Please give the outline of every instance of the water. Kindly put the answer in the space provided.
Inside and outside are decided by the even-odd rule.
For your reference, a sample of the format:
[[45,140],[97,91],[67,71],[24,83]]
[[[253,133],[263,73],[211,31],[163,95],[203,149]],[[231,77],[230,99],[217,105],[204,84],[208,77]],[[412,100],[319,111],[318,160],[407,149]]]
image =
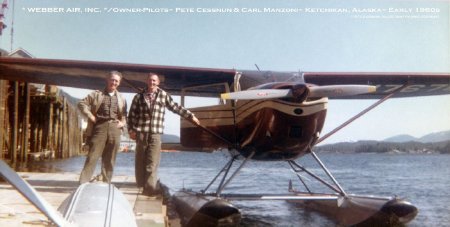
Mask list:
[[[419,208],[419,214],[408,226],[416,227],[423,226],[450,226],[450,167],[450,155],[403,155],[381,154],[319,154],[319,156],[347,193],[387,196],[397,195],[408,200]],[[184,187],[196,190],[203,190],[228,160],[228,156],[223,153],[217,153],[207,154],[195,152],[181,152],[179,153],[163,153],[159,174],[161,181],[169,187],[172,193]],[[243,212],[243,226],[334,226],[333,222],[314,212],[306,211],[292,204],[282,201],[249,201],[244,202],[232,202]],[[230,192],[237,193],[286,193],[288,188],[288,181],[292,178],[295,188],[302,189],[300,183],[290,169],[287,163],[279,162],[249,162],[236,178],[230,183],[224,193]],[[84,157],[76,157],[71,159],[32,164],[41,167],[40,171],[44,170],[55,172],[80,172],[84,161]],[[134,175],[134,153],[120,153],[118,157],[115,171],[115,175]],[[297,161],[319,175],[320,170],[311,157],[302,157]],[[324,187],[312,187],[319,191]]]

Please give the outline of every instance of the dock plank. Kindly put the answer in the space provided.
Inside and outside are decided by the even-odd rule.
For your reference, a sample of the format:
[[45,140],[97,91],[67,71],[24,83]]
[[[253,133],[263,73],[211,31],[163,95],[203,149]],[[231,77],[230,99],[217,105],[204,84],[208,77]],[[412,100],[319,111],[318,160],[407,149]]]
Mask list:
[[[48,226],[47,218],[7,182],[2,181],[0,184],[0,226]],[[168,226],[166,211],[166,207],[163,203],[161,198],[143,196],[135,185],[135,181],[134,176],[113,176],[113,184],[121,190],[134,209],[138,226]],[[31,185],[56,209],[70,193],[78,187],[78,181],[79,175],[74,173],[36,173],[22,172],[18,174],[27,181]]]

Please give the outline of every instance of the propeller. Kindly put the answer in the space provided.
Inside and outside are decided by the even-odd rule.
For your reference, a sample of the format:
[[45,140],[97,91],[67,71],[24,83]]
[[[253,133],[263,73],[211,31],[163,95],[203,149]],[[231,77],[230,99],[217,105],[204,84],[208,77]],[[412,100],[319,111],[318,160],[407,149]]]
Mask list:
[[[332,97],[349,96],[370,93],[376,91],[376,86],[362,85],[328,85],[326,86],[320,86],[308,87],[309,93],[308,97],[316,98],[325,97]],[[269,99],[289,97],[295,97],[293,94],[292,89],[256,89],[252,90],[248,90],[228,93],[222,93],[221,96],[222,99],[233,99],[248,100],[265,99]]]

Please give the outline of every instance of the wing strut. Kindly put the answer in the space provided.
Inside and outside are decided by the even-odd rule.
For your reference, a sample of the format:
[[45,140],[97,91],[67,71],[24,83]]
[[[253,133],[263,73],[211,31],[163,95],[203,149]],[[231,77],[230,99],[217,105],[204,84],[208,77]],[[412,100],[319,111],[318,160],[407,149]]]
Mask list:
[[131,87],[136,90],[137,93],[139,93],[143,91],[143,89],[141,88],[136,87],[132,82],[123,76],[122,77],[122,81],[123,81]]
[[207,186],[203,191],[202,189],[202,193],[205,193],[209,188],[217,179],[224,171],[226,171],[224,176],[220,184],[221,185],[222,185],[233,163],[237,158],[238,155],[235,156],[230,159],[230,160],[222,169],[213,179]]
[[245,159],[236,170],[234,170],[233,174],[227,179],[226,179],[231,168],[235,160],[237,160],[238,155],[233,156],[229,162],[227,162],[220,172],[216,175],[213,179],[204,190],[201,191],[202,194],[205,194],[208,189],[217,179],[223,172],[225,172],[218,187],[216,191],[215,196],[220,197],[221,193],[224,189],[231,181],[237,174],[253,156],[256,153],[253,151],[249,156],[245,158]]
[[[328,169],[324,165],[316,154],[312,151],[309,151],[313,157],[323,170],[333,182],[335,186],[332,185],[311,172],[302,166],[298,164],[293,160],[288,161],[289,164],[304,185],[307,190],[309,191],[301,177],[297,172],[303,171],[334,191],[344,196],[347,196],[347,194],[339,184]],[[381,99],[367,108],[362,111],[339,126],[324,136],[319,139],[315,144],[315,145],[323,141],[328,138],[332,135],[348,125],[357,119],[376,107],[390,98],[395,94],[404,88],[409,84],[407,83],[402,86],[398,88]]]
[[[330,184],[305,168],[294,161],[293,160],[289,160],[288,162],[293,170],[297,173],[298,172],[303,171],[315,179],[329,188],[334,191],[342,195],[345,195],[345,192],[340,190],[334,186]],[[298,168],[300,169],[295,169]]]
[[320,138],[314,145],[316,145],[320,143],[342,129],[357,119],[376,107],[390,98],[395,94],[407,86],[408,86],[408,83],[407,83],[402,86],[398,88],[378,101],[362,111],[339,126],[334,129],[325,135]]
[[61,214],[47,201],[27,182],[23,179],[12,169],[2,160],[0,160],[0,176],[11,184],[15,188],[30,202],[40,211],[46,216],[54,223],[58,226],[70,226],[69,222],[63,218]]
[[311,150],[311,154],[324,171],[329,177],[338,188],[339,188],[340,192],[343,196],[347,196],[347,194],[339,184],[336,179],[335,179],[331,173],[325,166],[315,153],[312,151]]
[[221,197],[220,196],[220,195],[223,190],[231,181],[237,174],[247,162],[247,161],[251,159],[255,153],[255,151],[251,151],[253,152],[247,157],[246,158],[241,164],[228,179],[225,183],[219,186],[217,192],[217,196]]

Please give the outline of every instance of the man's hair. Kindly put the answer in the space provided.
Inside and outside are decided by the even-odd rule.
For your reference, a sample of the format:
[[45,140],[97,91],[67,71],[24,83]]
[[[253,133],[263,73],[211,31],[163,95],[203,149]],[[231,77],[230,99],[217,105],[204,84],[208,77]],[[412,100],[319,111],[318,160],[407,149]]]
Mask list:
[[122,74],[118,71],[113,70],[115,71],[110,71],[110,72],[106,77],[108,80],[112,75],[116,75],[120,77],[121,80],[122,78]]
[[155,76],[159,79],[157,80],[160,80],[159,75],[155,73],[151,72],[149,74],[148,72],[147,81],[150,77]]

